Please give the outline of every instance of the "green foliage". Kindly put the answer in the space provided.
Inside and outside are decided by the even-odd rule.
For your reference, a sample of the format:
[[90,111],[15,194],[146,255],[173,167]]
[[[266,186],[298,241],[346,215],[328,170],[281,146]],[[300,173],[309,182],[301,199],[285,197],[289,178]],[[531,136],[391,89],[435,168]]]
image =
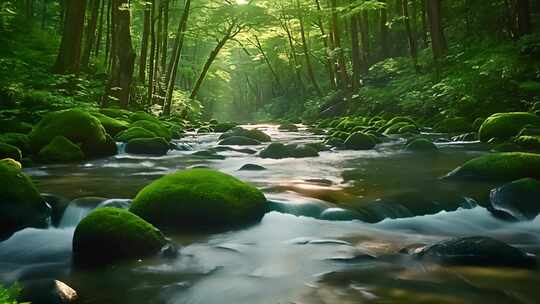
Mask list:
[[[21,288],[16,284],[15,284],[8,288],[3,287],[5,286],[0,285],[0,303],[5,304],[18,304],[17,298],[21,291]],[[25,303],[28,304],[30,303]]]

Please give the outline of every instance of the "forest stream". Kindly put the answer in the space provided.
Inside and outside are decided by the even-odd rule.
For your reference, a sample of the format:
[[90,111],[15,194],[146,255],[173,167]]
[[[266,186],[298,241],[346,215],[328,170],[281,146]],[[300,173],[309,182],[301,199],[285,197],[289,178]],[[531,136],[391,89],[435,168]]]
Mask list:
[[[71,164],[39,165],[23,169],[36,183],[40,191],[71,201],[57,222],[45,229],[27,228],[19,231],[0,244],[0,281],[13,282],[28,279],[54,278],[76,289],[82,303],[178,303],[201,304],[224,303],[247,304],[270,303],[340,304],[353,303],[536,303],[540,297],[538,269],[493,267],[449,267],[421,262],[407,254],[399,253],[403,248],[417,244],[429,244],[455,237],[477,236],[492,237],[533,254],[540,253],[540,216],[531,221],[514,222],[498,218],[472,198],[497,185],[443,180],[439,179],[466,161],[487,153],[489,148],[479,142],[453,142],[441,140],[446,134],[423,134],[435,141],[440,151],[434,154],[403,152],[403,139],[395,138],[366,151],[339,150],[321,151],[319,157],[305,158],[265,159],[231,149],[218,152],[225,159],[209,159],[192,155],[196,151],[201,151],[216,147],[219,133],[201,134],[189,133],[182,139],[173,141],[177,146],[190,147],[189,151],[171,151],[163,157],[137,156],[123,152],[111,157]],[[207,167],[227,173],[252,184],[265,193],[270,209],[259,223],[228,231],[163,232],[174,242],[179,253],[142,260],[117,263],[112,266],[87,269],[72,266],[72,238],[78,222],[93,209],[107,205],[127,208],[132,198],[146,185],[163,175],[193,167]],[[304,126],[297,132],[279,132],[276,125],[249,125],[243,127],[262,129],[276,142],[301,144],[320,141],[323,137],[309,133]],[[364,221],[350,219],[342,204],[346,202],[356,205],[371,201],[395,201],[414,200],[416,204],[389,204],[372,212],[382,220]],[[246,164],[257,164],[267,169],[259,171],[238,170]],[[263,144],[249,149],[262,150]],[[403,206],[415,206],[411,210]]]

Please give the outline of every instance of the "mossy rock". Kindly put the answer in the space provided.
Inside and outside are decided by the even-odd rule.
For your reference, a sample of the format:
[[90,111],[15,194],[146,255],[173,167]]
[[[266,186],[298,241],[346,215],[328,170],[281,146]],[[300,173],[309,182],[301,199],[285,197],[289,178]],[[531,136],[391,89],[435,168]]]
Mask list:
[[37,156],[40,161],[47,162],[74,162],[83,160],[85,156],[80,147],[72,142],[64,136],[57,136],[47,145],[41,149]]
[[540,150],[540,136],[519,136],[514,139],[514,143],[515,143],[525,148],[535,150]]
[[517,152],[522,151],[525,149],[523,147],[515,143],[511,142],[506,142],[498,144],[496,146],[491,149],[491,151],[498,152]]
[[219,145],[259,145],[262,143],[252,138],[251,138],[240,136],[233,136],[225,139],[219,142]]
[[490,139],[494,138],[502,140],[508,139],[516,135],[527,125],[538,126],[540,127],[540,117],[534,114],[525,112],[515,112],[511,113],[501,113],[495,114],[486,119],[480,128],[479,133],[479,139],[483,142],[488,142]]
[[144,258],[158,253],[166,243],[164,236],[158,229],[138,216],[128,211],[117,208],[98,208],[93,211],[87,216],[77,225],[73,238],[73,257],[74,261],[77,265],[90,266],[96,266],[109,264],[115,261]]
[[278,130],[282,131],[291,132],[296,132],[298,131],[298,127],[296,125],[292,124],[281,124],[278,128]]
[[18,133],[27,134],[31,132],[33,128],[31,124],[13,119],[2,119],[4,120],[0,120],[0,132],[11,133]]
[[293,148],[291,153],[292,157],[297,158],[301,158],[318,157],[319,155],[318,150],[313,147],[309,145],[298,145]]
[[259,165],[253,164],[245,164],[238,170],[241,171],[261,171],[268,170],[264,167]]
[[130,208],[131,211],[159,227],[185,228],[189,229],[197,227],[234,226],[257,222],[263,217],[266,209],[266,200],[264,195],[256,188],[224,173],[208,169],[192,169],[165,176],[155,181],[140,191],[135,198]]
[[0,141],[1,143],[5,143],[16,147],[20,149],[21,150],[23,154],[30,154],[31,150],[30,145],[30,140],[28,136],[28,135],[21,133],[5,133],[0,135]]
[[15,160],[11,158],[0,159],[0,164],[1,164],[5,165],[10,166],[19,170],[23,169],[22,168],[22,166],[20,162]]
[[418,134],[419,132],[418,128],[415,126],[411,124],[409,124],[404,126],[400,128],[399,127],[398,134]]
[[462,117],[456,117],[454,118],[448,118],[441,121],[434,126],[434,131],[442,133],[463,133],[471,131],[472,127],[467,119]]
[[411,141],[405,146],[405,150],[407,151],[416,152],[437,152],[438,150],[437,146],[434,143],[427,139],[423,138],[418,138]]
[[496,181],[510,181],[527,177],[540,179],[540,154],[517,152],[511,152],[507,153],[500,153],[488,154],[471,160],[467,162],[462,166],[449,173],[445,178],[458,179],[493,180]]
[[222,134],[219,138],[221,140],[229,137],[236,136],[241,136],[246,137],[257,140],[261,142],[269,142],[271,141],[271,137],[262,131],[255,129],[248,130],[241,127],[236,127]]
[[308,143],[304,144],[304,145],[312,148],[318,152],[324,151],[328,151],[329,149],[329,147],[324,143],[326,142],[310,142],[312,143]]
[[129,118],[132,123],[139,121],[149,121],[161,124],[161,121],[155,116],[142,111],[138,111],[130,114]]
[[198,134],[204,134],[213,133],[214,131],[212,127],[210,126],[204,126],[200,128],[197,131]]
[[132,127],[120,133],[116,136],[116,140],[122,142],[127,142],[133,139],[140,138],[153,138],[158,136],[154,133],[143,128],[139,127]]
[[192,155],[201,158],[209,159],[222,160],[226,158],[225,156],[217,154],[217,151],[215,150],[201,150],[203,151],[198,151],[194,153],[190,154]]
[[99,110],[100,112],[101,113],[109,117],[110,117],[123,120],[129,120],[129,119],[132,114],[133,113],[128,110],[115,108],[104,108]]
[[480,128],[486,119],[481,117],[477,118],[476,118],[473,123],[472,126],[473,131],[478,132]]
[[31,145],[33,151],[38,152],[46,145],[50,143],[56,136],[64,136],[74,143],[80,145],[85,155],[88,157],[107,156],[103,154],[112,152],[109,138],[104,128],[98,119],[83,110],[77,109],[71,109],[47,114],[32,131],[29,136]]
[[414,131],[418,132],[416,126],[413,125],[408,122],[398,122],[386,128],[383,134],[388,135],[396,135],[403,134],[402,129],[405,131],[416,130]]
[[111,136],[115,136],[119,133],[129,128],[129,123],[126,121],[113,118],[100,113],[93,113],[92,115],[98,119],[101,123],[109,135],[110,134]]
[[280,159],[285,158],[291,157],[291,152],[289,147],[284,144],[280,143],[270,143],[272,144],[268,145],[265,149],[260,152],[259,156],[262,158]]
[[136,138],[131,140],[127,143],[125,148],[127,153],[133,154],[154,155],[166,155],[169,149],[169,142],[164,139],[160,137],[155,137],[153,138]]
[[171,134],[172,139],[181,139],[185,134],[183,127],[182,127],[178,125],[175,125],[171,127],[170,126],[169,130]]
[[376,144],[376,143],[371,136],[361,132],[357,132],[352,134],[345,140],[344,144],[346,148],[354,150],[369,150],[374,148]]
[[0,142],[0,159],[9,158],[13,159],[20,162],[22,159],[22,154],[21,150],[14,146],[9,144],[3,143]]
[[232,122],[225,122],[223,123],[218,123],[218,124],[214,126],[214,131],[219,133],[223,133],[228,131],[237,126],[237,124]]
[[350,135],[351,134],[346,132],[340,131],[335,131],[329,135],[329,138],[337,138],[343,140],[341,141],[345,141]]
[[540,181],[530,178],[525,178],[523,179],[517,180],[492,190],[490,194],[490,200],[492,207],[496,210],[508,213],[518,220],[534,220],[540,212]]
[[344,146],[344,142],[341,138],[331,137],[325,141],[326,145],[333,147],[342,147]]
[[400,116],[390,119],[379,131],[379,132],[383,132],[385,131],[392,126],[396,125],[394,124],[402,123],[402,125],[404,125],[403,123],[411,124],[415,126],[417,126],[416,122],[412,119],[408,117]]
[[12,161],[4,160],[0,162],[0,184],[3,185],[0,190],[0,239],[19,229],[30,226],[43,226],[48,216],[48,209],[40,194],[29,177],[22,172]]
[[130,125],[130,128],[139,127],[156,134],[156,136],[161,137],[169,141],[171,140],[171,134],[168,128],[158,121],[157,122],[153,121],[145,120],[140,120],[135,122]]

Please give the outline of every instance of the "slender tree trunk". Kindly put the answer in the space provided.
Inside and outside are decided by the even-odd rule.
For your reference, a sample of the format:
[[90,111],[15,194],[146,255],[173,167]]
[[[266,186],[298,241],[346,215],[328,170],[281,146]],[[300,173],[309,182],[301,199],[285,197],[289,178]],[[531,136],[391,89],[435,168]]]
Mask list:
[[110,63],[110,59],[109,61],[110,56],[112,39],[112,11],[111,13],[112,7],[112,0],[108,0],[107,9],[107,30],[106,37],[105,56],[104,61],[107,68],[109,71]]
[[296,1],[298,11],[300,12],[299,17],[300,30],[302,42],[302,45],[305,57],[306,62],[306,66],[308,74],[314,88],[319,96],[322,96],[322,92],[316,78],[313,66],[311,60],[309,49],[306,38],[304,24],[304,20],[302,16],[300,2],[299,0]]
[[334,45],[338,52],[338,57],[337,55],[338,63],[338,73],[340,81],[340,87],[343,89],[347,89],[349,81],[348,76],[346,69],[346,63],[344,53],[341,45],[339,23],[338,24],[337,4],[337,0],[331,0],[332,24],[332,30],[334,41]]
[[406,30],[408,38],[410,55],[416,70],[418,73],[419,67],[418,69],[417,53],[416,38],[411,28],[409,12],[408,11],[408,0],[403,0],[402,3],[402,12],[404,23]]
[[[388,28],[387,24],[388,20],[388,7],[387,7],[380,9],[380,33],[381,53],[382,59],[387,59],[390,55],[388,39]],[[382,1],[386,4],[386,0]]]
[[171,111],[172,105],[172,97],[174,89],[176,82],[178,66],[179,64],[183,46],[188,19],[190,14],[191,4],[191,0],[186,0],[183,13],[178,29],[173,49],[173,55],[171,59],[167,73],[167,91],[166,100],[163,113],[165,115],[169,115]]
[[369,26],[368,13],[367,11],[363,11],[357,20],[358,24],[360,25],[361,41],[361,56],[360,60],[361,66],[360,66],[362,73],[366,74],[368,72],[370,65],[370,55],[369,32]]
[[94,56],[97,57],[99,56],[101,45],[102,36],[104,25],[105,5],[106,1],[107,2],[111,0],[101,0],[100,14],[99,19],[99,23],[97,33],[96,44],[95,42]]
[[427,48],[429,45],[428,31],[427,12],[427,0],[421,0],[421,11],[422,31],[422,39],[425,47]]
[[48,1],[46,0],[42,0],[41,15],[42,13],[41,25],[41,29],[44,30],[46,29],[47,13]]
[[167,64],[168,46],[168,38],[169,16],[170,0],[164,0],[164,10],[163,14],[162,33],[163,38],[162,42],[161,69],[162,73],[167,70],[166,69]]
[[141,83],[145,83],[146,77],[146,63],[148,52],[148,43],[149,39],[151,11],[149,10],[152,8],[147,6],[149,5],[145,5],[144,12],[144,16],[143,31],[141,45],[141,52],[139,60],[139,74],[138,78]]
[[255,41],[256,41],[255,45],[263,57],[278,86],[280,91],[280,93],[284,93],[284,90],[282,84],[278,75],[275,71],[269,59],[260,42],[259,38],[255,35]]
[[194,99],[196,98],[210,68],[217,56],[228,40],[233,38],[228,34],[222,38],[211,52],[208,58],[205,63],[201,72],[190,95],[190,99]]
[[428,14],[431,31],[431,42],[434,59],[439,62],[446,54],[447,52],[447,46],[443,28],[442,26],[441,5],[441,0],[428,0]]
[[85,0],[81,0],[77,1],[68,1],[66,4],[66,14],[63,33],[59,53],[53,68],[53,72],[60,74],[78,74],[80,71],[80,66],[81,46],[84,28],[85,10]]
[[91,0],[91,15],[87,25],[86,32],[86,37],[84,51],[82,57],[81,63],[82,69],[87,69],[89,64],[91,52],[93,48],[96,37],[96,31],[100,4],[100,0]]
[[148,86],[148,95],[147,97],[149,105],[153,103],[154,86],[155,66],[156,43],[155,30],[155,25],[156,19],[155,21],[156,9],[156,0],[152,0],[151,22],[150,27],[150,55],[148,65],[149,63]]
[[315,0],[318,12],[318,18],[317,20],[318,26],[321,32],[321,35],[323,39],[323,43],[325,50],[326,67],[329,79],[329,84],[331,89],[334,90],[336,89],[336,82],[334,70],[334,65],[332,61],[330,53],[329,40],[328,36],[325,31],[324,24],[320,15],[322,14],[322,9],[319,0]]
[[350,19],[351,46],[352,70],[352,88],[355,92],[359,87],[360,83],[361,63],[361,56],[360,52],[361,52],[359,45],[359,39],[358,26],[359,24],[357,15],[353,15]]
[[[302,79],[300,68],[300,66],[296,53],[296,49],[294,45],[294,40],[292,36],[292,34],[287,21],[282,19],[281,23],[283,28],[286,32],[288,39],[291,55],[293,66],[297,80],[297,85],[299,92],[303,97],[304,93],[304,85]],[[285,19],[285,17],[282,18]]]
[[518,30],[518,34],[520,37],[531,33],[531,28],[530,9],[529,0],[516,0],[517,25]]
[[110,84],[111,95],[115,96],[119,101],[121,105],[125,108],[129,105],[134,66],[136,56],[133,49],[130,29],[131,25],[131,12],[127,6],[130,0],[113,0],[113,14],[115,23],[113,27],[113,37],[115,41],[113,51],[114,61]]

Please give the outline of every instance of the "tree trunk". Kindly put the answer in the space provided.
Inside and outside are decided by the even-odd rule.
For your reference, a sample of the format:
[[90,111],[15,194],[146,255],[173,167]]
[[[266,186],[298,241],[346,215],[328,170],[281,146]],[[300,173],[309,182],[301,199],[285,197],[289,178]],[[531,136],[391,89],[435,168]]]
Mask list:
[[256,35],[255,38],[256,43],[255,45],[263,57],[278,86],[280,91],[280,93],[284,93],[284,90],[279,77],[277,73],[275,71],[269,59],[260,42],[259,38]]
[[361,55],[360,53],[361,51],[359,46],[358,19],[357,15],[353,15],[350,19],[351,44],[352,70],[352,87],[355,92],[359,87],[360,83],[361,63]]
[[120,104],[125,108],[129,105],[135,58],[136,56],[133,49],[130,29],[131,23],[131,12],[127,6],[129,0],[113,0],[113,40],[115,40],[113,51],[114,61],[109,89],[114,97],[118,98]]
[[149,39],[151,11],[149,10],[152,8],[147,6],[149,5],[145,5],[144,11],[143,34],[142,33],[141,50],[139,64],[139,74],[138,79],[141,83],[145,83],[146,77],[146,63],[148,51],[148,43]]
[[442,26],[441,5],[441,0],[428,0],[428,16],[430,25],[431,33],[431,42],[434,59],[437,61],[441,60],[447,53],[447,46],[443,28]]
[[163,115],[169,115],[171,111],[172,105],[172,97],[176,81],[178,67],[182,51],[185,34],[187,26],[187,22],[190,14],[191,2],[190,0],[186,0],[182,17],[179,23],[178,29],[173,48],[173,53],[169,67],[167,73],[167,90],[166,101],[164,106]]
[[111,0],[101,0],[101,6],[100,10],[99,23],[97,32],[97,36],[95,46],[94,56],[97,58],[100,52],[102,36],[104,25],[105,7],[105,3]]
[[80,0],[78,1],[67,1],[64,26],[62,38],[59,53],[53,68],[53,72],[60,74],[78,74],[80,71],[80,66],[81,46],[84,28],[85,10],[85,0]]
[[191,93],[190,98],[190,99],[194,99],[196,98],[208,72],[211,66],[219,53],[229,39],[231,39],[230,34],[228,34],[222,38],[218,43],[207,59],[203,68],[199,76]]
[[429,45],[428,31],[427,16],[427,0],[421,0],[421,10],[422,30],[422,37],[424,45],[427,48]]
[[417,54],[416,37],[415,37],[413,32],[411,28],[409,12],[408,11],[408,0],[403,0],[402,3],[402,12],[404,23],[406,30],[408,38],[410,55],[416,70],[418,73],[419,67],[418,69]]
[[[388,9],[387,7],[380,9],[380,35],[381,53],[382,59],[386,59],[390,56],[388,38],[388,28],[387,24],[388,20]],[[386,3],[386,0],[382,2]]]
[[517,0],[516,2],[517,24],[519,38],[520,37],[531,33],[531,29],[530,10],[529,0]]
[[291,51],[291,55],[293,66],[297,80],[297,85],[299,92],[303,97],[304,94],[304,87],[300,70],[300,66],[297,57],[296,53],[296,49],[294,45],[294,41],[292,35],[292,34],[287,21],[282,19],[281,24],[283,28],[286,32],[288,38],[289,46]]
[[96,31],[100,4],[100,0],[91,0],[91,14],[86,30],[86,37],[84,51],[82,57],[81,63],[82,69],[87,69],[89,64],[91,52],[93,48],[96,37]]
[[169,18],[169,14],[170,0],[164,0],[164,12],[163,14],[162,33],[163,38],[162,42],[162,46],[161,51],[162,49],[161,62],[161,71],[165,71],[167,66],[168,44],[168,36]]
[[155,71],[154,73],[155,65],[156,44],[155,31],[155,26],[156,0],[152,0],[151,18],[150,27],[150,55],[148,65],[149,63],[148,84],[148,93],[147,95],[148,103],[151,104],[153,103],[154,85],[154,79]]
[[303,19],[299,0],[296,1],[296,2],[299,13],[300,11],[299,18],[300,30],[302,42],[303,49],[305,57],[306,62],[306,66],[309,77],[318,95],[322,97],[322,92],[317,81],[312,63],[305,33],[304,23],[304,19]]
[[326,67],[329,79],[330,88],[333,90],[337,89],[336,84],[334,69],[334,65],[330,56],[329,37],[326,33],[324,28],[324,24],[320,16],[322,13],[322,9],[319,0],[315,0],[316,6],[317,6],[318,16],[317,22],[323,39],[323,43],[325,50]]
[[338,73],[340,81],[339,86],[343,89],[347,89],[349,81],[348,76],[346,69],[346,63],[343,50],[341,45],[339,23],[338,24],[337,4],[337,0],[331,0],[332,24],[332,30],[334,41],[334,45],[338,52]]
[[370,66],[369,59],[370,52],[369,37],[369,27],[368,12],[364,10],[357,20],[360,26],[361,40],[361,55],[360,59],[361,66],[360,66],[362,73],[366,74],[368,71]]

